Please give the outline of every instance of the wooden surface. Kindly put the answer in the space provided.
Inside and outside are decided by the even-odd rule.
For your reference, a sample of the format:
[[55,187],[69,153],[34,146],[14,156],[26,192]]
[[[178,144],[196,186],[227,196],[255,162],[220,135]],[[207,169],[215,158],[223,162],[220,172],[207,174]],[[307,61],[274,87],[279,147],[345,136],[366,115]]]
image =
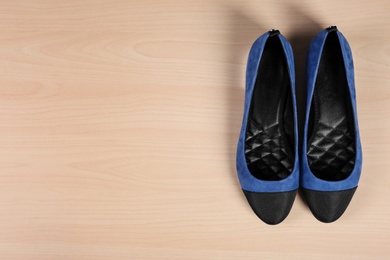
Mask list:
[[[155,0],[131,1],[3,1],[0,7],[0,259],[327,259],[390,259],[390,72],[390,1],[218,1],[159,1]],[[321,224],[312,215],[299,195],[288,218],[278,226],[266,226],[253,213],[240,189],[235,170],[235,151],[243,110],[245,64],[250,46],[258,36],[271,28],[278,28],[292,44],[296,58],[299,102],[301,108],[305,92],[304,73],[307,46],[315,34],[329,25],[337,25],[351,44],[355,61],[359,120],[364,154],[364,166],[359,188],[345,215],[333,224]]]

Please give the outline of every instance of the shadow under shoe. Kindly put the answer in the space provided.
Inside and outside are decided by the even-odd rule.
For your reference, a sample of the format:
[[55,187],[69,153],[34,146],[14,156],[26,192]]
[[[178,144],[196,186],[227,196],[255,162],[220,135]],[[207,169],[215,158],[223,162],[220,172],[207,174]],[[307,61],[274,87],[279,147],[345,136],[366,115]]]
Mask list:
[[297,191],[297,190],[290,191],[286,192],[251,192],[243,190],[244,193],[252,209],[259,218],[264,222],[271,225],[275,225],[280,223],[286,218],[290,211],[292,207]]

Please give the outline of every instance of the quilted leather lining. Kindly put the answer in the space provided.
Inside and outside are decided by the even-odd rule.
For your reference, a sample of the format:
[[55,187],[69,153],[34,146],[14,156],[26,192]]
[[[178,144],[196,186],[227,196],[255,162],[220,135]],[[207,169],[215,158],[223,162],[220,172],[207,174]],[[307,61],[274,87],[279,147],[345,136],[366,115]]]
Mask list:
[[320,62],[310,111],[309,138],[307,148],[307,156],[310,168],[314,175],[319,178],[330,181],[336,181],[346,179],[354,168],[355,158],[355,135],[352,108],[345,69],[340,44],[338,39],[337,32],[330,32],[325,42]]
[[245,152],[246,160],[248,168],[254,177],[263,180],[280,180],[286,178],[292,172],[295,156],[293,147],[294,143],[294,122],[290,80],[286,57],[278,35],[269,36],[265,45],[258,69],[258,73],[252,97],[248,118],[246,131]]

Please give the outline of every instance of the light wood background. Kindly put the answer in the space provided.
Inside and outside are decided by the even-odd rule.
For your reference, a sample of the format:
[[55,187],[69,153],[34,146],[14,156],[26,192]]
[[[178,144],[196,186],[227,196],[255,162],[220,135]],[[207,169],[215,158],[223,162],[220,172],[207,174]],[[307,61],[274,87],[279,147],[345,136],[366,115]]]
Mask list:
[[[96,1],[2,0],[0,7],[0,259],[333,259],[390,259],[390,2],[386,0],[300,1],[242,1],[208,0],[201,1],[159,0]],[[334,224],[321,224],[311,214],[299,195],[288,218],[278,226],[266,226],[253,213],[240,189],[235,170],[235,151],[242,118],[246,60],[250,46],[257,37],[271,28],[278,28],[291,42],[295,52],[300,109],[304,98],[304,74],[306,50],[313,36],[328,25],[336,25],[352,45],[355,62],[359,118],[364,154],[364,166],[359,188],[346,213]]]

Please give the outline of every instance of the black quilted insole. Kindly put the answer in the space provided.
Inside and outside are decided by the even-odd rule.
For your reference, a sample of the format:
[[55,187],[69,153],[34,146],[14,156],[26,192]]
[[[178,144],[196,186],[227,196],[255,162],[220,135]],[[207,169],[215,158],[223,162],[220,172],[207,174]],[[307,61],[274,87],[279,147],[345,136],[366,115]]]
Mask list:
[[309,138],[307,146],[307,155],[310,168],[314,175],[324,180],[333,181],[341,180],[347,178],[353,169],[355,160],[355,147],[354,124],[351,103],[343,58],[337,32],[330,32],[325,42],[319,66],[310,113]]
[[277,35],[269,37],[265,45],[258,69],[258,73],[251,102],[248,118],[246,133],[245,151],[247,166],[252,175],[259,179],[266,180],[280,180],[287,177],[292,171],[294,160],[294,150],[292,149],[294,132],[294,123],[290,81],[286,57],[282,46],[280,40]]

